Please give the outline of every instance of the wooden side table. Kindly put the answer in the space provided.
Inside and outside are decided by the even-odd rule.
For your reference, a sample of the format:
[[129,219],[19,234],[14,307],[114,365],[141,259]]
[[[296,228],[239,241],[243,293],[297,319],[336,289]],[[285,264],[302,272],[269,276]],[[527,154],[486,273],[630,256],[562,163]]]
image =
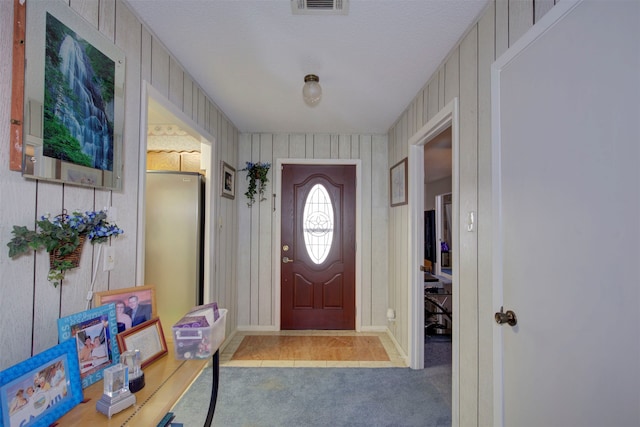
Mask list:
[[86,402],[78,405],[56,422],[60,426],[83,426],[88,425],[95,426],[156,426],[171,409],[184,392],[193,382],[207,365],[210,359],[194,360],[176,360],[174,355],[173,342],[167,341],[168,354],[145,367],[145,387],[136,393],[136,404],[114,415],[110,418],[96,411],[96,403],[103,394],[103,381],[99,381],[83,390]]

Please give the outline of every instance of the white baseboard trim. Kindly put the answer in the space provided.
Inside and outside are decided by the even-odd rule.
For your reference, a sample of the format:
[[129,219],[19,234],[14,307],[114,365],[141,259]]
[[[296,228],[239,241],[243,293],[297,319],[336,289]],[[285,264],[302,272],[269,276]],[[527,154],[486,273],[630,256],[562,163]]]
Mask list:
[[406,366],[410,366],[410,360],[408,356],[404,351],[398,342],[395,337],[387,327],[386,329],[386,333],[393,343],[397,351],[400,356],[404,361],[406,365]]
[[385,326],[364,326],[360,328],[359,332],[388,332],[388,328]]
[[243,332],[270,332],[279,331],[279,329],[272,325],[263,326],[255,325],[248,325],[244,326],[237,326],[236,331]]

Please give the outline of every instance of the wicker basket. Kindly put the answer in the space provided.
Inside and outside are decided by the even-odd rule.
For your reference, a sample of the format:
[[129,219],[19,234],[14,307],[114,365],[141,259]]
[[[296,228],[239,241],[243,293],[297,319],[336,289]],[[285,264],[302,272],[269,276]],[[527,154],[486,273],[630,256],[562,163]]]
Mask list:
[[86,237],[85,235],[80,235],[79,238],[80,242],[77,248],[71,253],[66,255],[60,256],[57,249],[54,249],[49,255],[50,264],[50,268],[54,268],[54,262],[57,260],[62,260],[71,261],[73,268],[79,267],[80,258],[82,250]]

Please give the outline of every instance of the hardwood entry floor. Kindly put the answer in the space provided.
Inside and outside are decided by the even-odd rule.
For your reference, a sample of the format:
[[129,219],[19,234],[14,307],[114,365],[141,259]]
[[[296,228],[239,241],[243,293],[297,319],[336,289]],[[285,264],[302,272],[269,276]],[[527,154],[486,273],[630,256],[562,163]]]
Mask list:
[[396,350],[392,341],[386,333],[360,333],[352,331],[281,331],[268,333],[254,332],[238,332],[230,340],[220,354],[220,366],[269,367],[407,367]]

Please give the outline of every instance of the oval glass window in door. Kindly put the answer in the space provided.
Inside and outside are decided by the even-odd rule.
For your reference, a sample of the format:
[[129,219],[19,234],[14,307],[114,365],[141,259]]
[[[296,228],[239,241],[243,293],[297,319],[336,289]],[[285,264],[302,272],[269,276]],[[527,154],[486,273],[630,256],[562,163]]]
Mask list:
[[312,261],[316,264],[322,264],[329,254],[333,240],[334,222],[333,205],[329,194],[324,186],[319,183],[313,186],[308,195],[304,206],[303,217],[303,231],[306,249]]

